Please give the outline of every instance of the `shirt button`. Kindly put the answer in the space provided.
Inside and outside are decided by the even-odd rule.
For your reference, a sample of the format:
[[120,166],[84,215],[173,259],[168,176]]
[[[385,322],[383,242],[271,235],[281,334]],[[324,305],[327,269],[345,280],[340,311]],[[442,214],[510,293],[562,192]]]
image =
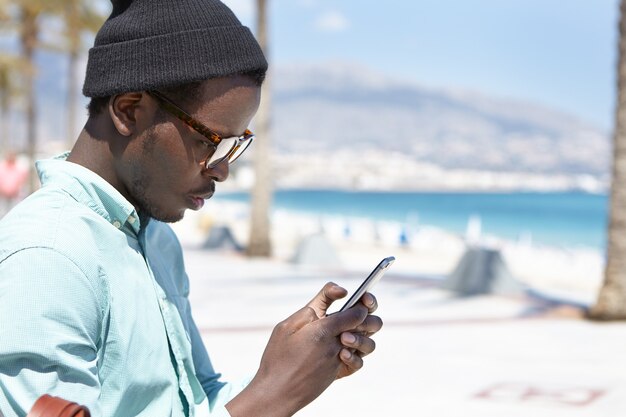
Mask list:
[[135,223],[136,219],[135,217],[131,215],[132,216],[129,216],[128,220],[131,225]]
[[114,227],[118,228],[117,229],[121,228],[121,224],[120,221],[116,220],[113,223]]

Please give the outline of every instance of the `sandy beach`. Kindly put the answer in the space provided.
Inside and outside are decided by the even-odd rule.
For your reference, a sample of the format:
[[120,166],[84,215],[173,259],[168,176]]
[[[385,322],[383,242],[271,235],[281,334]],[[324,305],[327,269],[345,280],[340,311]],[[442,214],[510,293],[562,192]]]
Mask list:
[[[191,301],[197,322],[214,363],[226,380],[244,378],[255,371],[272,327],[308,301],[329,279],[350,288],[357,285],[382,256],[395,255],[398,261],[374,290],[380,302],[379,312],[386,324],[376,337],[377,351],[366,359],[366,367],[351,378],[337,382],[317,400],[300,412],[300,416],[492,416],[621,416],[626,405],[626,360],[622,357],[626,342],[626,323],[602,324],[582,320],[579,306],[591,304],[601,283],[603,256],[591,250],[568,251],[487,240],[484,244],[499,248],[512,274],[533,291],[517,296],[487,295],[462,298],[440,288],[441,282],[455,266],[466,248],[463,238],[428,228],[408,246],[401,247],[388,230],[372,242],[365,228],[347,237],[327,221],[320,230],[320,220],[281,212],[273,217],[275,256],[270,259],[250,259],[234,251],[200,249],[212,226],[228,225],[237,239],[246,240],[245,206],[210,202],[201,213],[192,213],[173,227],[183,243],[191,287]],[[302,265],[291,262],[296,247],[308,234],[321,232],[335,249],[339,263]]]

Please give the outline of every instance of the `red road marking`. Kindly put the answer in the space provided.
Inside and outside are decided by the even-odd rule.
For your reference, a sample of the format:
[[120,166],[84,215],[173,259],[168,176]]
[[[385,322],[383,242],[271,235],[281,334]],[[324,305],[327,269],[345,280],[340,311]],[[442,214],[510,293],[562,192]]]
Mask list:
[[574,386],[538,386],[526,383],[508,382],[497,384],[482,391],[474,395],[475,398],[497,401],[520,402],[525,403],[529,402],[536,403],[550,403],[561,405],[580,407],[586,407],[606,394],[606,390],[594,388],[589,388]]

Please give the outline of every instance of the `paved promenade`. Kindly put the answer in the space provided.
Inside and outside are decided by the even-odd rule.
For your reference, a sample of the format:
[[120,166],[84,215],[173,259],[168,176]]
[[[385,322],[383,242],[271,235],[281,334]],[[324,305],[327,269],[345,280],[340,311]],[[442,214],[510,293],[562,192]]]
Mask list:
[[[485,417],[592,417],[626,416],[626,323],[602,324],[585,321],[574,308],[556,306],[534,298],[490,296],[458,298],[438,288],[439,281],[432,277],[413,276],[391,269],[375,289],[380,305],[378,313],[385,321],[384,329],[376,336],[378,350],[366,359],[366,367],[350,378],[337,382],[317,400],[297,415],[310,417],[329,416],[386,417],[390,416]],[[373,259],[360,270],[324,270],[272,260],[250,260],[230,252],[213,252],[187,248],[185,254],[191,282],[191,300],[195,317],[215,366],[227,380],[244,377],[255,370],[273,325],[301,307],[330,279],[351,289],[358,284],[379,259]]]

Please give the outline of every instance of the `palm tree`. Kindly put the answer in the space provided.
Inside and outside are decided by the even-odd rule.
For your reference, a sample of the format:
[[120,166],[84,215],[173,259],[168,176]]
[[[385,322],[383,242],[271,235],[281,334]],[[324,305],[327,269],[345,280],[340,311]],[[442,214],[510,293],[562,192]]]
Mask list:
[[18,96],[21,92],[18,82],[17,74],[22,74],[31,70],[24,61],[18,57],[6,54],[0,55],[0,122],[1,126],[0,133],[0,154],[9,149],[10,145],[10,117],[11,103],[12,99]]
[[[37,1],[29,1],[25,0],[20,2],[19,12],[20,32],[20,42],[22,58],[28,64],[29,68],[35,68],[34,61],[34,55],[39,39],[40,28],[38,18],[43,6]],[[34,87],[35,77],[35,71],[29,71],[24,75],[25,81],[24,85],[26,100],[26,127],[27,153],[31,162],[31,171],[29,177],[29,192],[36,190],[36,172],[34,166],[34,162],[36,153],[37,137],[36,129],[37,125],[36,102],[36,96]]]
[[7,151],[9,143],[9,111],[10,101],[11,79],[12,79],[10,66],[5,61],[5,55],[0,56],[0,123],[3,125],[0,133],[0,155],[5,153]]
[[11,18],[10,9],[12,5],[10,0],[0,0],[0,24],[2,24],[2,29],[4,29],[11,24]]
[[[8,150],[10,143],[10,115],[13,99],[24,93],[20,85],[20,76],[33,70],[21,57],[7,52],[0,53],[0,122],[1,126],[0,131],[0,155]],[[3,32],[15,32],[18,27],[14,19],[15,3],[13,0],[0,0],[0,30]]]
[[589,318],[600,320],[626,320],[626,0],[622,0],[620,6],[621,15],[619,26],[620,35],[619,40],[619,55],[617,73],[618,98],[616,112],[616,124],[613,139],[613,165],[607,251],[607,257],[604,284],[600,291],[596,305],[589,312]]
[[74,128],[76,123],[76,112],[78,95],[77,86],[77,68],[79,56],[83,49],[81,37],[84,32],[95,33],[101,26],[106,17],[97,12],[93,5],[93,1],[77,0],[65,0],[55,12],[55,14],[59,14],[63,21],[65,30],[63,36],[66,42],[61,49],[68,54],[69,61],[68,64],[67,83],[68,87],[67,94],[67,142],[68,148],[72,148],[75,138]]
[[[247,249],[248,256],[257,256],[270,257],[272,250],[270,235],[270,220],[269,215],[273,191],[271,174],[270,153],[270,80],[268,75],[262,87],[262,100],[255,121],[255,127],[259,140],[255,143],[254,156],[255,184],[252,191],[249,245]],[[257,38],[267,58],[268,55],[267,10],[267,0],[257,0]]]
[[[39,16],[45,11],[58,5],[61,0],[2,0],[3,10],[15,10],[14,15],[19,33],[20,57],[27,69],[22,74],[25,100],[26,126],[26,151],[31,161],[31,171],[29,177],[29,191],[34,191],[36,187],[36,174],[33,162],[36,155],[37,133],[36,93],[34,88],[35,78],[35,64],[34,59],[35,51],[39,46],[39,37],[40,33]],[[10,12],[7,16],[13,16]]]
[[[90,7],[79,7],[74,0],[3,0],[3,9],[10,7],[17,9],[17,20],[19,31],[19,40],[21,52],[21,58],[29,70],[23,73],[24,85],[26,123],[26,150],[31,162],[31,172],[29,176],[29,191],[34,191],[36,187],[36,173],[32,162],[36,159],[37,143],[37,121],[35,81],[35,67],[34,58],[36,49],[42,47],[39,37],[41,31],[39,19],[44,14],[65,14],[73,17],[65,19],[67,30],[66,38],[74,40],[68,42],[68,50],[78,50],[80,46],[80,34],[86,26],[90,27],[94,25]],[[70,94],[76,96],[75,85],[75,70],[77,57],[73,57],[74,61],[70,65],[71,80],[70,84]],[[75,101],[69,107],[71,122],[70,126],[73,126]],[[91,13],[84,13],[89,17],[84,21],[81,10],[87,10]]]
[[[8,148],[9,140],[9,125],[10,99],[14,83],[13,61],[10,55],[3,53],[0,56],[0,121],[1,125],[0,134],[0,155],[4,154]],[[0,25],[5,29],[11,20],[8,8],[9,6],[7,0],[0,0]]]

